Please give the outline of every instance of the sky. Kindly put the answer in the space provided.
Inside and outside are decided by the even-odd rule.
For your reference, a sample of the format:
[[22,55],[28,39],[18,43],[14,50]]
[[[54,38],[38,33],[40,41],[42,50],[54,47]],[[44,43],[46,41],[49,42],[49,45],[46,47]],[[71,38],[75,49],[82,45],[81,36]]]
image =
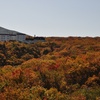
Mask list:
[[85,36],[93,37],[100,36],[100,0],[0,0],[0,26],[8,29],[18,31],[32,36],[36,35],[37,36],[46,36],[44,37],[53,36],[65,37],[72,36],[76,36],[87,37]]

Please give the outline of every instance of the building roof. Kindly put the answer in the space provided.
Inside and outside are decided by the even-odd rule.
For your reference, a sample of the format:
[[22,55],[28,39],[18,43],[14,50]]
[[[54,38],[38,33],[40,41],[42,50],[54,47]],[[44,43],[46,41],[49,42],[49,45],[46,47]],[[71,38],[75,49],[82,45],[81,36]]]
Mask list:
[[0,35],[26,35],[24,34],[16,31],[5,29],[7,28],[0,27]]

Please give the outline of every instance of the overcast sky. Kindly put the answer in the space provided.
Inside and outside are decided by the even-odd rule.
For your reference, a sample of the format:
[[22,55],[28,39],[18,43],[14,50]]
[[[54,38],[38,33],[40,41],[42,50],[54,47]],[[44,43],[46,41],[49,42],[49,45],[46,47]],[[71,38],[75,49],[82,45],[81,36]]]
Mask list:
[[100,36],[100,0],[0,0],[0,26],[3,27],[21,32],[34,36],[34,35],[41,36],[82,36],[92,36],[92,37],[96,36]]

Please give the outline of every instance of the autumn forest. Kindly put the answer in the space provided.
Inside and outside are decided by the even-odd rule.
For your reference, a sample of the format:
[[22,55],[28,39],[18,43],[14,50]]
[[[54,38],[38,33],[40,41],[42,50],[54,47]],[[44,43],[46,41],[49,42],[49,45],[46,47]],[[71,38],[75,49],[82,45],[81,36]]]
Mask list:
[[93,37],[95,38],[89,37],[47,37],[45,42],[40,42],[29,44],[18,42],[16,41],[0,42],[0,100],[100,100],[100,37]]

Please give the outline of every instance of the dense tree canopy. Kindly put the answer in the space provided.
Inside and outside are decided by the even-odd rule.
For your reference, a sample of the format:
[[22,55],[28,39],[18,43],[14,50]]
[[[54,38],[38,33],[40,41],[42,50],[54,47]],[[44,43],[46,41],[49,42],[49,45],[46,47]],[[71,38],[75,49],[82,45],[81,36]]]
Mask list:
[[66,38],[54,37],[48,38],[46,38],[46,42],[40,42],[33,44],[27,44],[15,41],[7,42],[0,42],[0,95],[0,99],[3,100],[76,100],[100,100],[100,38],[98,37],[93,38],[87,37],[83,38],[79,37],[70,37]]

